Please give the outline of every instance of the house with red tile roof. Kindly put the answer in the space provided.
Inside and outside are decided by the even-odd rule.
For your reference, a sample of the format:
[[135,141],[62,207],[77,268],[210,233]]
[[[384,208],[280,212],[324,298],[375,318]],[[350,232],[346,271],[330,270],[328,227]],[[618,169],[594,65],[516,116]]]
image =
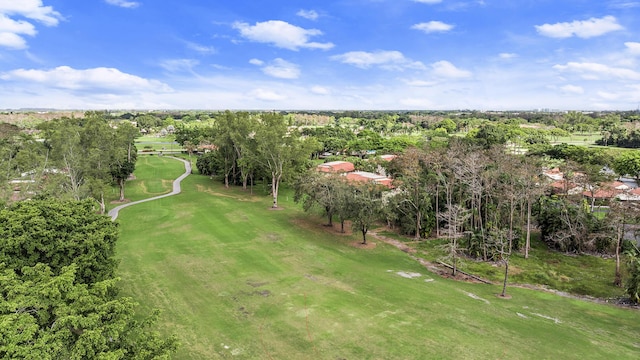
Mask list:
[[388,177],[373,173],[369,172],[360,171],[351,172],[346,174],[347,180],[352,181],[366,182],[370,182],[388,187],[388,188],[392,188],[392,179],[388,178]]
[[317,171],[327,173],[345,173],[350,172],[355,170],[355,167],[353,163],[345,161],[334,161],[321,164],[316,167]]
[[626,191],[630,189],[629,186],[619,181],[612,181],[614,182],[603,183],[597,188],[593,190],[587,190],[582,192],[583,195],[588,198],[592,198],[600,200],[608,199],[612,199],[617,197],[622,194]]

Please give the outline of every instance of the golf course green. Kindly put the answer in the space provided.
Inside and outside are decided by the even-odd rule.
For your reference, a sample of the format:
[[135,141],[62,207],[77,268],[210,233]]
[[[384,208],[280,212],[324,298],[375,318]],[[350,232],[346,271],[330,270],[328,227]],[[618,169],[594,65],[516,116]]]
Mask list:
[[[238,188],[225,188],[221,183],[206,176],[191,175],[182,182],[181,194],[128,207],[121,211],[118,220],[121,235],[117,249],[122,292],[139,302],[142,312],[161,309],[158,332],[176,335],[181,343],[175,359],[603,359],[637,359],[640,355],[640,311],[554,295],[546,292],[509,287],[510,299],[499,298],[500,286],[459,282],[437,276],[396,248],[371,238],[372,247],[358,247],[359,234],[342,234],[323,225],[324,219],[303,212],[286,189],[281,192],[279,211],[270,209],[271,199],[260,184],[252,193]],[[171,180],[179,176],[182,163],[164,158],[141,156],[127,197],[137,201],[147,193],[149,197],[171,191]]]

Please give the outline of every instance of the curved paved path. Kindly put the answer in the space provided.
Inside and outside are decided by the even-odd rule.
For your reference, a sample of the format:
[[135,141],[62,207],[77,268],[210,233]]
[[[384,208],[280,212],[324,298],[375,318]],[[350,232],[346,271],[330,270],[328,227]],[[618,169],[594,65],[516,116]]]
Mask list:
[[185,166],[185,172],[179,177],[173,181],[173,188],[171,192],[166,194],[161,195],[132,202],[120,205],[110,210],[107,214],[111,217],[112,221],[116,220],[118,216],[120,210],[129,206],[135,205],[141,203],[159,199],[175,195],[181,193],[181,181],[187,177],[191,172],[191,165],[189,161],[174,157],[166,156],[183,162]]

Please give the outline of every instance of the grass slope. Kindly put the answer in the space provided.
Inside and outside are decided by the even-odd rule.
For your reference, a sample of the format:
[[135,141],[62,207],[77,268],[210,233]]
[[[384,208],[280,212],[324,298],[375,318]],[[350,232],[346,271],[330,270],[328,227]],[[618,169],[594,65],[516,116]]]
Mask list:
[[[134,172],[135,179],[127,181],[125,185],[125,197],[130,201],[135,201],[168,193],[172,190],[172,181],[184,173],[184,164],[175,160],[165,156],[147,155],[139,155],[136,164],[136,169]],[[113,186],[108,197],[108,201],[113,201],[119,198],[119,187]],[[109,208],[115,207],[115,204],[109,204]]]
[[[510,289],[511,301],[497,298],[500,288],[495,286],[460,283],[434,276],[397,249],[378,243],[374,249],[359,249],[350,245],[358,237],[332,233],[320,224],[322,220],[311,221],[283,194],[281,201],[284,210],[269,211],[269,196],[253,196],[236,189],[225,189],[206,177],[192,176],[183,181],[183,194],[127,208],[120,213],[121,237],[118,246],[122,284],[125,293],[135,297],[146,309],[157,308],[163,310],[159,331],[177,334],[183,344],[175,359],[423,359],[568,358],[597,359],[607,357],[635,359],[640,352],[640,312],[559,297],[550,294],[523,289]],[[421,273],[419,277],[403,277],[410,273]]]

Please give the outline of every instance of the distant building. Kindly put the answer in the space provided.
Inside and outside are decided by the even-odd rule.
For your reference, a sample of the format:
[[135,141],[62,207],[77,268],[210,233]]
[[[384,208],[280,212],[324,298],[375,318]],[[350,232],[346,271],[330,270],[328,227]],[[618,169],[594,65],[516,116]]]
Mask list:
[[327,173],[347,173],[355,170],[355,167],[353,163],[345,161],[334,161],[321,164],[316,167],[317,171]]
[[392,179],[388,178],[388,177],[373,173],[361,171],[354,171],[356,172],[351,172],[346,175],[347,180],[353,181],[366,182],[370,182],[381,185],[391,188],[393,187],[392,183]]

